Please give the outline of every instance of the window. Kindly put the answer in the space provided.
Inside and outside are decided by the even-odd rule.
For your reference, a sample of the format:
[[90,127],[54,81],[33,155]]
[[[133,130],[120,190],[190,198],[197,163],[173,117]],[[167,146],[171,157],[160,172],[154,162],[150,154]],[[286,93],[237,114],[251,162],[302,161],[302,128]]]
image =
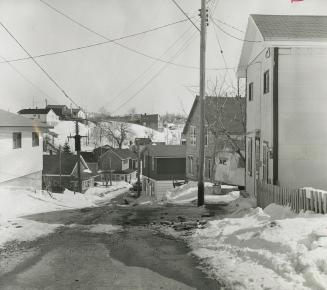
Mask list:
[[204,144],[206,147],[209,143],[209,135],[208,126],[205,126],[205,133],[204,140]]
[[205,174],[206,178],[210,179],[211,177],[211,160],[210,158],[206,158],[205,161]]
[[251,176],[252,176],[252,169],[253,171],[252,166],[252,138],[249,138],[248,141],[248,149],[247,147],[248,151],[248,158],[247,163],[248,175]]
[[153,172],[155,170],[154,159],[153,155],[151,158],[151,163],[152,161],[151,165],[152,169]]
[[248,87],[248,95],[249,101],[253,101],[253,82],[251,82]]
[[188,172],[189,174],[193,174],[193,156],[189,156],[187,157],[188,165]]
[[227,158],[221,157],[219,159],[219,164],[223,165],[227,165]]
[[20,132],[14,132],[13,135],[13,149],[21,148],[22,147],[21,145],[22,133]]
[[264,94],[268,93],[269,91],[269,70],[265,72],[264,75]]
[[191,145],[196,145],[196,127],[194,126],[190,126],[190,141]]
[[34,147],[38,147],[39,145],[39,133],[37,132],[32,132],[32,146]]

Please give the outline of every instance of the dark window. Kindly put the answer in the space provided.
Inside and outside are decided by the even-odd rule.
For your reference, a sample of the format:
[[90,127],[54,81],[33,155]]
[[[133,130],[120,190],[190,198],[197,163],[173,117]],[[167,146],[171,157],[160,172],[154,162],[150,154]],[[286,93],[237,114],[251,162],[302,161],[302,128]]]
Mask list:
[[23,147],[21,145],[22,133],[20,132],[14,132],[13,135],[13,148],[15,149]]
[[194,126],[190,126],[190,141],[191,145],[196,145],[196,127]]
[[188,156],[187,161],[188,159],[188,172],[189,174],[193,174],[193,156]]
[[37,132],[32,132],[32,146],[35,147],[39,146],[39,133]]
[[206,158],[205,161],[205,175],[209,180],[211,177],[211,160],[210,158]]
[[252,81],[249,85],[248,90],[248,95],[249,101],[252,101],[253,99],[253,83]]
[[251,177],[252,175],[252,169],[253,171],[252,164],[252,138],[249,138],[248,143],[248,156],[247,165],[248,173]]
[[269,70],[265,72],[264,75],[264,92],[265,94],[269,92]]

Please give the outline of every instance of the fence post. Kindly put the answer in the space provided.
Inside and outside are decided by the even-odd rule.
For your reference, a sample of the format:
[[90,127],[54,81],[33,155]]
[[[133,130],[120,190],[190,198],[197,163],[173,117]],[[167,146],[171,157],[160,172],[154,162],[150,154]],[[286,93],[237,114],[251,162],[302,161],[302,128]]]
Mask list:
[[327,214],[327,194],[324,194],[323,197],[323,202],[324,214]]
[[314,195],[313,191],[310,191],[310,210],[313,211],[314,211]]
[[320,191],[318,194],[318,199],[319,213],[322,213],[322,194]]
[[318,213],[319,213],[318,202],[318,192],[316,191],[314,191],[314,202],[315,206],[314,204],[315,208],[315,212]]

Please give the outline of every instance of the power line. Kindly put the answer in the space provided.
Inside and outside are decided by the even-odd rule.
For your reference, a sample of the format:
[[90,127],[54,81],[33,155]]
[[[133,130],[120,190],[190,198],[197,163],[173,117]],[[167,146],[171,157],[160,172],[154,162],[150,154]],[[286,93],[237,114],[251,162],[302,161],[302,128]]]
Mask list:
[[[151,68],[159,61],[155,61],[151,64],[126,87],[119,92],[114,98],[105,103],[104,107],[110,102],[114,102],[119,97],[126,91],[131,87],[144,75],[149,71],[151,70]],[[160,57],[160,58],[162,57],[173,47],[190,31],[191,27],[190,26],[187,30],[182,33],[178,39],[177,39],[164,51]]]
[[15,41],[24,51],[32,60],[52,82],[64,95],[67,98],[75,105],[78,107],[79,107],[75,101],[70,97],[67,94],[53,78],[30,54],[23,46],[14,36],[5,26],[1,21],[0,24],[5,30]]
[[182,8],[175,0],[171,0],[177,7],[186,17],[199,32],[200,30],[197,26],[188,15]]
[[47,97],[53,100],[54,100],[53,98],[49,96],[46,92],[39,87],[33,82],[29,79],[20,71],[12,64],[8,62],[7,61],[4,57],[0,55],[0,58],[8,64],[18,75],[28,83],[35,89],[46,96]]
[[262,42],[263,41],[249,40],[240,38],[233,35],[228,32],[222,28],[218,25],[213,17],[211,17],[211,19],[215,26],[225,34],[229,36],[230,36],[230,37],[243,42],[258,43]]
[[[119,110],[119,109],[125,105],[134,98],[148,86],[163,70],[167,68],[168,64],[164,64],[159,71],[150,79],[135,93],[128,99],[113,111],[112,113],[114,113]],[[179,49],[174,55],[171,59],[173,59],[177,57],[191,44],[195,34],[193,34],[187,41],[184,46]]]
[[[184,22],[190,19],[185,19],[172,23],[162,26],[150,29],[149,30],[121,37],[114,39],[110,39],[104,35],[92,29],[66,14],[43,0],[38,0],[43,3],[48,7],[57,13],[61,15],[77,25],[98,36],[106,40],[105,42],[101,42],[76,48],[53,52],[40,55],[34,57],[34,58],[57,54],[64,53],[71,51],[78,50],[95,46],[101,45],[105,43],[113,43],[125,49],[153,60],[157,60],[164,63],[168,63],[175,66],[187,68],[198,69],[197,67],[193,66],[178,64],[149,55],[135,49],[129,47],[118,42],[117,41],[133,36],[144,34],[148,32],[157,30],[175,24]],[[16,59],[19,60],[24,60],[22,59]]]
[[221,24],[225,24],[224,25],[229,27],[239,32],[244,33],[245,33],[244,31],[236,27],[221,20],[217,18],[212,17],[213,19],[221,23]]

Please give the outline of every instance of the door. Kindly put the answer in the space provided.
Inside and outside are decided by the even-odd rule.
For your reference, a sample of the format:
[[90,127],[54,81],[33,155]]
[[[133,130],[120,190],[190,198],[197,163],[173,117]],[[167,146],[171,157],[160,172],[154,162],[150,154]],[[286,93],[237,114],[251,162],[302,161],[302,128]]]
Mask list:
[[263,145],[263,161],[262,165],[263,169],[263,181],[264,183],[268,183],[268,173],[269,163],[268,165],[269,159],[269,153],[268,144],[264,142]]

